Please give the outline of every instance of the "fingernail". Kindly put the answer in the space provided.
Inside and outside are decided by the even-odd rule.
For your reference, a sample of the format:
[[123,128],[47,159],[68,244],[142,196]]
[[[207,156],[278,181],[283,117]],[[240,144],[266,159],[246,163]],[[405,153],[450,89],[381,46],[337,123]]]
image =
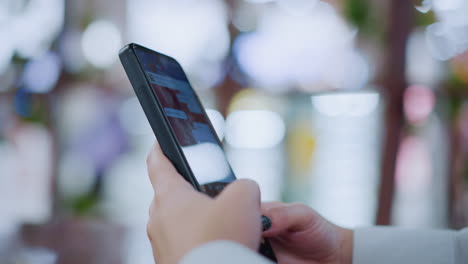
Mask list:
[[262,230],[265,231],[266,231],[271,228],[272,223],[270,218],[266,216],[262,215]]

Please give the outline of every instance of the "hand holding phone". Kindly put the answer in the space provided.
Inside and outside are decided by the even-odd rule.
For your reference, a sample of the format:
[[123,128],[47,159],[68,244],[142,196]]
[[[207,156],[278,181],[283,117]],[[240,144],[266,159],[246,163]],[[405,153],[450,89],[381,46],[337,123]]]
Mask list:
[[[129,44],[120,51],[120,59],[145,113],[156,136],[163,152],[174,166],[178,173],[197,190],[211,197],[216,197],[229,184],[237,180],[224,153],[222,145],[198,97],[189,82],[179,63],[174,59],[170,57],[135,44]],[[268,241],[264,240],[260,244],[259,253],[276,262],[276,258]],[[260,225],[262,219],[258,217],[253,224]],[[203,216],[204,210],[197,213]],[[187,214],[187,219],[191,218]]]
[[218,240],[226,240],[239,243],[251,249],[256,250],[261,236],[260,219],[260,194],[258,186],[255,182],[248,180],[239,180],[231,184],[215,199],[196,191],[175,169],[156,144],[148,157],[147,163],[150,179],[155,192],[155,196],[150,208],[150,216],[147,228],[147,232],[152,242],[153,252],[158,263],[178,263],[182,257],[196,247],[208,242]]

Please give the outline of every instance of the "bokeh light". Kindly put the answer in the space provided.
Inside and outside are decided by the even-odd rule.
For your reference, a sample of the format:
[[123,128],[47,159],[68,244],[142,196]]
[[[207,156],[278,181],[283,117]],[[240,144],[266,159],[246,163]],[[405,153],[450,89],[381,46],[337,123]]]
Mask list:
[[[308,177],[302,183],[307,191],[306,202],[328,219],[336,223],[348,226],[366,226],[372,224],[375,216],[379,163],[380,157],[379,153],[380,149],[381,136],[379,131],[381,116],[380,108],[383,104],[378,93],[371,91],[352,93],[326,93],[313,96],[308,105],[311,109],[309,122],[315,141],[314,153],[311,158]],[[327,204],[334,204],[328,207]]]
[[468,35],[466,34],[468,27],[468,16],[466,16],[468,9],[468,2],[460,0],[434,0],[433,5],[433,9],[439,21],[427,27],[426,32],[427,41],[431,52],[436,59],[443,60],[447,60],[468,50]]
[[301,16],[304,15],[308,14],[316,5],[319,1],[320,0],[277,0],[279,7],[292,14]]
[[10,188],[15,188],[15,214],[24,222],[37,224],[44,223],[49,219],[52,213],[52,196],[51,187],[52,177],[51,173],[53,168],[52,157],[52,137],[43,125],[29,124],[17,128],[13,136],[13,140],[15,151],[14,161],[18,166],[16,172],[16,177],[20,177],[25,181],[15,181],[15,184]]
[[28,62],[25,67],[23,75],[23,83],[25,87],[29,92],[36,93],[46,93],[53,89],[59,78],[61,70],[61,63],[60,59],[57,54],[49,52],[44,54],[43,55]]
[[442,62],[434,58],[428,46],[424,32],[417,30],[411,34],[408,42],[407,49],[407,74],[408,78],[411,83],[418,83],[428,85],[434,85],[442,79],[444,75],[444,68]]
[[228,18],[227,7],[223,1],[213,0],[190,1],[178,0],[162,0],[158,1],[148,0],[128,1],[129,36],[132,41],[169,55],[178,60],[190,76],[197,89],[210,88],[216,84],[222,76],[219,66],[228,53],[229,49],[230,37],[227,25]]
[[145,115],[141,106],[137,98],[135,97],[131,97],[123,102],[120,108],[119,113],[120,122],[127,133],[134,135],[151,134],[152,130]]
[[76,73],[80,72],[86,65],[86,59],[84,58],[83,51],[81,43],[82,39],[82,33],[77,30],[72,30],[65,32],[59,45],[59,50],[62,56],[63,61],[65,69],[69,72]]
[[8,38],[14,41],[15,48],[19,55],[26,58],[35,57],[45,52],[50,46],[59,33],[62,28],[64,21],[65,4],[63,0],[32,0],[25,3],[19,0],[17,5],[12,4],[8,7],[12,9],[6,19],[4,24],[7,34],[0,39]]
[[364,116],[369,114],[375,111],[379,104],[379,94],[372,92],[360,92],[356,93],[347,93],[327,94],[312,96],[311,100],[314,107],[321,113],[328,116]]
[[465,83],[468,84],[468,52],[464,52],[466,53],[460,55],[453,59],[451,64],[452,64],[453,71],[460,80]]
[[426,36],[428,43],[430,49],[432,54],[436,59],[443,60],[447,60],[456,55],[457,51],[455,35],[451,28],[441,22],[437,22],[427,27],[426,32]]
[[0,223],[0,235],[8,234],[11,232],[15,232],[21,222],[21,218],[18,214],[16,206],[10,206],[9,203],[17,198],[16,187],[17,186],[16,175],[18,175],[19,162],[17,158],[18,154],[13,144],[6,142],[0,142],[0,168],[2,168],[2,177],[0,177],[0,209],[0,216],[2,220]]
[[435,0],[413,0],[413,4],[414,3],[417,10],[423,13],[425,13],[429,12],[432,8],[433,2]]
[[426,86],[418,85],[413,85],[408,87],[404,95],[404,109],[405,115],[408,121],[413,124],[421,124],[429,117],[433,110],[435,105],[435,96],[433,91]]
[[183,147],[182,146],[182,150],[190,167],[191,170],[197,179],[198,183],[201,185],[208,183],[220,181],[224,179],[229,176],[230,171],[230,167],[225,157],[225,154],[223,150],[219,145],[212,143],[202,143],[199,144]]
[[[0,47],[0,74],[4,73],[8,67],[14,53],[14,45],[12,41],[7,38],[3,38],[1,39],[5,39]],[[2,28],[1,30],[0,28],[0,36],[6,35],[6,33],[1,32]]]
[[402,142],[397,169],[396,180],[397,187],[399,190],[407,195],[416,194],[429,186],[431,179],[431,169],[429,155],[427,147],[421,139],[416,137],[408,137]]
[[434,9],[438,11],[444,11],[455,10],[463,7],[464,1],[462,0],[434,0],[433,3]]
[[105,69],[113,64],[117,59],[116,55],[121,47],[122,45],[120,30],[111,22],[103,20],[98,20],[89,24],[83,34],[81,43],[82,45],[83,54],[87,61],[96,67]]
[[214,128],[219,139],[222,141],[224,137],[225,133],[225,122],[224,118],[220,112],[214,109],[206,109],[206,112]]
[[393,220],[396,225],[408,227],[433,227],[437,222],[437,218],[434,214],[439,206],[437,199],[436,191],[433,187],[433,167],[431,163],[430,150],[426,142],[422,138],[415,136],[409,136],[402,141],[400,148],[397,162],[396,177],[395,211],[393,216]]
[[275,0],[245,0],[246,2],[257,3],[265,3],[277,1]]
[[367,62],[353,49],[353,41],[355,33],[338,15],[333,7],[329,3],[319,2],[306,15],[300,16],[293,15],[276,6],[267,9],[261,14],[257,31],[243,35],[237,39],[234,48],[235,53],[241,67],[259,86],[274,92],[283,91],[289,87],[301,84],[308,87],[312,84],[325,83],[328,87],[338,89],[351,89],[362,88],[369,78],[369,72]]
[[42,55],[50,46],[62,29],[64,17],[64,0],[45,0],[15,1],[7,0],[0,2],[0,38],[2,42],[0,49],[0,75],[6,70],[15,53],[25,58],[30,58]]
[[261,9],[259,5],[252,4],[245,1],[239,1],[238,7],[235,11],[232,18],[232,24],[241,32],[249,32],[254,31],[257,25],[259,19],[258,18]]
[[69,200],[75,198],[84,196],[91,191],[94,185],[96,169],[92,161],[90,161],[88,157],[83,156],[78,153],[64,153],[59,162],[57,186],[59,193],[64,199]]
[[237,111],[230,114],[226,120],[226,140],[231,146],[236,148],[259,149],[266,149],[271,148],[281,143],[285,136],[285,124],[280,115],[272,111],[252,110],[247,110],[243,111]]

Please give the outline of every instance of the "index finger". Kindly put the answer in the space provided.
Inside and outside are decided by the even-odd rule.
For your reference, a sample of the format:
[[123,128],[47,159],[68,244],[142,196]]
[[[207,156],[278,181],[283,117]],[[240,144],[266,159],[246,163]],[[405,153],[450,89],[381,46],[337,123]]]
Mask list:
[[147,165],[149,177],[152,185],[155,192],[161,192],[167,190],[174,190],[182,188],[185,189],[189,188],[193,189],[189,183],[180,175],[170,161],[164,154],[161,149],[158,143],[156,142],[153,147],[147,158]]
[[292,204],[271,203],[262,206],[270,207],[263,211],[264,215],[265,215],[271,219],[272,225],[270,229],[266,230],[263,234],[265,237],[269,237],[276,236],[282,233],[292,231],[300,231],[304,229],[308,226],[312,225],[321,219],[319,215],[313,210],[309,207],[305,205],[296,203]]
[[268,211],[274,208],[286,206],[286,204],[285,203],[279,202],[273,201],[275,202],[262,202],[261,207],[262,213],[264,214]]

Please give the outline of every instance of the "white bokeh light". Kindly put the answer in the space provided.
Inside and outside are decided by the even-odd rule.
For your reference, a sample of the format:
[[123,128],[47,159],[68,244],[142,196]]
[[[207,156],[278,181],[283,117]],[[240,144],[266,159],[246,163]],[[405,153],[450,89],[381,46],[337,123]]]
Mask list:
[[348,27],[343,19],[330,4],[318,1],[307,15],[300,16],[294,15],[277,6],[266,8],[260,18],[259,24],[256,32],[242,35],[237,39],[234,48],[235,53],[242,70],[252,78],[258,86],[277,92],[299,84],[305,87],[309,87],[314,84],[324,83],[329,87],[337,89],[357,89],[362,88],[369,78],[369,71],[367,61],[353,48],[356,31]]
[[27,1],[7,0],[5,1],[0,1],[0,38],[2,42],[0,49],[0,74],[6,70],[15,52],[20,56],[24,58],[32,58],[41,55],[47,50],[62,28],[64,19],[64,0],[35,0]]
[[432,7],[433,3],[433,0],[417,0],[421,3],[416,4],[415,6],[417,10],[423,13],[426,13],[430,11]]
[[75,73],[81,71],[85,67],[87,63],[83,55],[83,52],[81,46],[81,42],[82,32],[78,30],[73,30],[71,29],[63,33],[60,43],[59,41],[59,50],[62,56],[64,67],[67,71]]
[[447,60],[451,58],[456,55],[457,51],[456,43],[456,39],[455,39],[451,28],[441,22],[437,22],[427,27],[426,31],[426,35],[427,43],[433,57],[437,59],[442,61]]
[[183,146],[182,149],[185,157],[190,167],[190,168],[200,185],[206,184],[212,182],[220,181],[229,176],[230,171],[230,167],[222,148],[217,144],[208,142],[187,146]]
[[16,188],[17,198],[15,201],[15,205],[17,212],[25,223],[44,223],[50,218],[52,211],[52,192],[51,188],[53,168],[53,144],[52,137],[48,130],[44,126],[30,124],[23,126],[15,132],[14,139],[17,156],[17,169],[16,181],[22,183],[12,188]]
[[131,97],[123,102],[119,110],[119,118],[122,125],[126,132],[133,136],[144,135],[153,133],[150,125],[138,100],[136,97]]
[[84,156],[73,152],[67,152],[61,158],[58,167],[58,171],[57,188],[62,197],[66,199],[71,199],[88,194],[92,190],[95,180],[95,169],[91,160]]
[[232,113],[227,117],[226,124],[226,140],[233,148],[258,149],[264,149],[271,148],[281,143],[285,136],[286,128],[284,121],[279,114],[271,111],[257,110],[249,110],[247,111],[237,111]]
[[55,86],[60,76],[61,66],[61,62],[59,57],[56,53],[48,52],[41,56],[30,61],[26,64],[23,75],[23,80],[25,88],[29,91],[35,93],[46,93],[52,90]]
[[246,2],[255,3],[265,3],[277,1],[275,0],[245,0]]
[[311,98],[312,104],[317,111],[323,115],[330,116],[365,116],[370,114],[374,112],[377,108],[379,104],[379,94],[372,92],[359,92],[357,93],[335,93],[313,96]]
[[15,45],[19,55],[26,58],[33,57],[39,55],[48,49],[50,45],[59,33],[63,25],[65,9],[65,4],[63,0],[30,0],[21,11],[13,15],[7,20],[6,27],[9,33],[8,38],[14,39]]
[[[0,74],[6,71],[14,53],[14,44],[12,40],[8,38],[2,38],[2,45],[0,45]],[[5,36],[7,30],[5,29],[0,29],[0,36]]]
[[255,30],[258,20],[259,13],[261,12],[261,6],[241,1],[237,7],[234,11],[232,18],[232,24],[241,32],[249,32]]
[[315,146],[311,161],[310,172],[306,186],[310,200],[306,203],[332,222],[349,227],[366,226],[371,225],[375,218],[379,169],[381,133],[380,129],[382,117],[382,113],[377,106],[378,102],[378,94],[372,91],[365,92],[343,93],[330,93],[312,97],[312,107],[310,123],[314,132]]
[[465,0],[434,0],[433,2],[433,6],[434,10],[439,11],[443,11],[454,10],[460,8]]
[[439,20],[435,23],[428,26],[426,30],[426,38],[429,49],[433,57],[443,61],[448,60],[468,50],[468,15],[468,1],[458,0],[433,0],[432,5],[432,9]]
[[222,141],[224,137],[225,131],[225,121],[223,115],[218,111],[214,109],[206,109],[206,112],[209,118],[209,119],[213,126],[220,141]]
[[224,1],[212,0],[189,1],[183,0],[162,0],[158,1],[148,0],[134,0],[127,3],[129,36],[132,41],[147,47],[171,56],[178,60],[184,68],[196,88],[208,88],[213,86],[221,77],[220,67],[223,59],[227,56],[230,44],[230,37],[228,29],[228,11]]
[[406,70],[408,78],[411,83],[418,83],[422,84],[431,85],[436,83],[442,78],[443,72],[443,67],[440,61],[436,60],[431,54],[425,38],[424,32],[418,31],[414,31],[411,35],[408,42],[407,49],[407,66]]
[[101,68],[106,68],[112,65],[116,60],[118,56],[118,52],[121,47],[121,35],[116,25],[108,21],[100,20],[91,23],[86,29],[83,34],[82,41],[82,46],[83,54],[87,61],[96,67]]
[[309,12],[315,7],[319,0],[277,0],[278,5],[285,10],[290,13],[296,15],[305,15]]

